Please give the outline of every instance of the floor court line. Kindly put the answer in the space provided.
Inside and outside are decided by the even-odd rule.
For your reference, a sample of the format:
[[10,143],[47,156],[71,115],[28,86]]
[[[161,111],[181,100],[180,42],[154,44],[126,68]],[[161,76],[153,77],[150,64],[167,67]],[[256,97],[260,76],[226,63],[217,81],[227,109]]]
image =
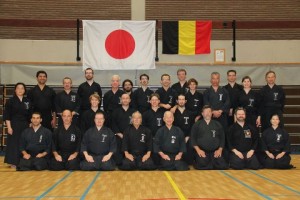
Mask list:
[[171,184],[173,188],[177,194],[179,196],[180,200],[187,200],[183,194],[180,190],[177,185],[172,178],[170,174],[166,171],[164,171],[164,173]]
[[224,175],[239,183],[249,189],[257,194],[262,197],[268,200],[269,200],[273,199],[268,196],[262,193],[255,189],[243,182],[233,176],[232,177],[229,173],[228,175],[228,172],[222,171],[220,170],[219,172]]
[[264,176],[257,173],[253,171],[249,170],[246,171],[250,173],[251,173],[265,180],[278,185],[288,190],[298,194],[299,195],[300,195],[300,191],[295,190],[292,188],[283,184],[277,182]]
[[96,181],[99,176],[100,176],[100,172],[97,172],[97,173],[92,181],[87,188],[83,194],[80,198],[80,200],[84,200],[89,191],[92,187]]
[[39,200],[43,198],[44,197],[58,185],[68,177],[71,175],[72,171],[69,171],[68,173],[53,185],[47,190],[39,196],[38,195],[37,200]]

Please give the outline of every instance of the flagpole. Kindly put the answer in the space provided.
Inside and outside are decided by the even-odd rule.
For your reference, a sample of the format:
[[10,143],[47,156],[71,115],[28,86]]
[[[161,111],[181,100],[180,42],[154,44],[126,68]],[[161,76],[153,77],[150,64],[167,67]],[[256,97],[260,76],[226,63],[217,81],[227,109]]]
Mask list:
[[80,21],[81,20],[77,19],[77,54],[76,61],[80,61],[81,59],[79,53],[80,39]]
[[158,52],[158,20],[156,20],[155,34],[155,38],[156,52],[155,61],[158,62],[159,61]]
[[235,62],[236,60],[236,22],[234,19],[232,22],[233,36],[233,40],[232,44],[233,48],[233,54],[232,61]]

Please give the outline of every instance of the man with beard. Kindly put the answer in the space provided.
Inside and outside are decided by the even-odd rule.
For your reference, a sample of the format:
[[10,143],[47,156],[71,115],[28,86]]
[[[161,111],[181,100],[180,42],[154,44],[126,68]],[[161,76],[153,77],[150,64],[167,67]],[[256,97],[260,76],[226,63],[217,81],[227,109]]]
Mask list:
[[177,93],[178,94],[186,94],[188,90],[188,84],[186,78],[186,73],[187,73],[185,69],[178,69],[177,72],[177,77],[179,81],[179,82],[176,83],[172,85],[172,89],[174,89]]
[[103,113],[96,113],[94,121],[95,125],[86,132],[83,137],[81,145],[81,151],[84,156],[84,160],[81,161],[80,166],[81,170],[89,171],[96,170],[110,171],[115,169],[115,164],[111,156],[116,152],[117,146],[115,136],[113,132],[108,128],[104,126],[105,117]]
[[189,170],[188,164],[182,160],[182,156],[186,151],[186,146],[184,138],[184,134],[179,127],[173,126],[174,118],[173,113],[169,111],[165,111],[164,116],[165,125],[158,130],[154,139],[154,152],[160,154],[161,158],[159,170],[176,170],[180,171]]
[[23,157],[20,160],[18,170],[22,171],[35,170],[44,170],[48,168],[48,161],[51,150],[52,134],[50,130],[42,126],[41,123],[42,121],[41,114],[37,112],[33,112],[31,120],[31,127],[24,130],[22,133],[20,145],[20,151]]
[[223,128],[221,124],[217,121],[212,119],[212,111],[213,113],[211,106],[205,105],[202,110],[202,114],[203,118],[202,120],[196,122],[193,126],[191,132],[191,143],[196,152],[195,159],[195,168],[198,169],[210,170],[213,169],[223,170],[228,168],[228,165],[225,160],[222,154],[225,144],[225,136]]
[[166,110],[170,110],[173,106],[175,106],[177,96],[177,92],[173,89],[170,86],[171,82],[170,75],[166,74],[163,74],[161,77],[161,83],[162,87],[157,90],[156,93],[159,94],[160,98],[160,102],[159,106],[163,108],[166,112]]
[[41,120],[42,125],[52,131],[56,124],[55,102],[56,92],[55,94],[54,90],[46,85],[47,79],[47,73],[44,71],[37,71],[36,76],[38,84],[28,92],[27,97],[29,98],[33,105],[33,112],[38,112],[41,114],[42,122]]
[[152,145],[152,136],[151,131],[147,128],[141,125],[142,121],[142,116],[140,112],[137,111],[132,114],[132,124],[124,131],[122,143],[122,152],[124,152],[125,156],[123,160],[122,164],[119,168],[122,170],[133,170],[137,169],[142,170],[152,170],[156,169],[156,168],[151,157]]
[[[92,68],[86,68],[85,70],[85,74],[86,82],[83,83],[79,85],[77,93],[79,95],[81,104],[80,107],[80,114],[81,116],[83,112],[89,109],[90,109],[90,105],[89,98],[91,94],[97,93],[101,98],[102,96],[102,90],[100,84],[96,83],[94,80],[94,72]],[[101,101],[100,104],[101,106]]]
[[236,121],[230,128],[228,132],[228,137],[227,139],[228,143],[228,147],[231,152],[230,155],[230,168],[241,170],[242,169],[253,169],[255,170],[261,168],[260,164],[255,154],[255,151],[257,147],[258,141],[258,134],[255,128],[249,124],[245,122],[246,116],[246,111],[242,108],[237,108],[234,113]]
[[151,107],[150,102],[150,97],[153,92],[148,86],[149,82],[149,77],[147,74],[143,74],[141,75],[140,76],[140,81],[141,87],[135,90],[133,93],[132,103],[133,107],[141,113],[143,114],[146,111]]

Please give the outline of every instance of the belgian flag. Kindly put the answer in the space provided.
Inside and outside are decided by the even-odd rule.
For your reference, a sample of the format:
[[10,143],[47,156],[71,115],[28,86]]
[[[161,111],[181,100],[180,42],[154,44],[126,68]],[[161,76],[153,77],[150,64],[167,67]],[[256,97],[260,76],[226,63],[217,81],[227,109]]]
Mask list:
[[176,54],[185,55],[206,54],[210,54],[210,43],[212,27],[212,21],[163,21],[162,24],[163,54]]

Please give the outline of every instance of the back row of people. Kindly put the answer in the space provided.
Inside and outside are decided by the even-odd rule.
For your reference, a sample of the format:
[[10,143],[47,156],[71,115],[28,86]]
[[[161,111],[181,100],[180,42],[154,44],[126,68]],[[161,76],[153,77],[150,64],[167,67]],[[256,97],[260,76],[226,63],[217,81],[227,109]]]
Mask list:
[[[278,113],[282,120],[282,111],[284,104],[284,94],[281,88],[275,84],[275,73],[271,71],[266,74],[267,85],[262,88],[260,94],[251,90],[251,81],[250,77],[243,78],[244,89],[231,94],[223,87],[219,86],[220,78],[220,74],[216,72],[211,74],[211,82],[212,86],[205,91],[203,95],[197,91],[197,82],[194,78],[186,82],[186,71],[182,69],[177,71],[179,82],[170,87],[170,76],[164,73],[161,77],[162,87],[157,90],[154,96],[150,101],[150,96],[153,92],[148,88],[149,76],[143,73],[140,77],[141,87],[132,92],[132,82],[129,80],[123,81],[124,91],[119,90],[120,78],[117,74],[113,76],[111,82],[112,89],[104,94],[103,105],[106,121],[106,125],[116,133],[119,146],[121,145],[122,133],[126,123],[130,120],[124,120],[124,117],[128,119],[135,110],[139,110],[143,115],[143,121],[151,128],[152,134],[155,134],[158,128],[163,125],[162,114],[167,110],[182,115],[182,123],[188,116],[193,123],[202,118],[201,113],[201,109],[204,104],[212,107],[213,118],[218,120],[226,131],[228,126],[228,116],[232,115],[232,110],[237,106],[242,106],[246,109],[247,117],[254,127],[260,125],[260,118],[264,116],[268,118],[274,113]],[[5,162],[14,165],[18,163],[15,156],[18,152],[15,148],[11,148],[12,144],[18,144],[21,132],[28,126],[31,111],[36,111],[41,113],[43,126],[51,130],[55,125],[56,115],[59,115],[59,124],[63,124],[60,116],[63,110],[68,109],[72,111],[73,123],[78,125],[83,133],[90,127],[94,125],[93,120],[95,112],[100,110],[102,90],[99,84],[93,81],[93,69],[85,69],[86,82],[79,86],[77,94],[71,90],[72,80],[67,77],[63,79],[64,91],[56,95],[54,91],[46,85],[47,73],[43,71],[38,71],[36,77],[39,84],[28,92],[27,97],[24,96],[26,88],[24,84],[20,83],[16,84],[14,97],[7,102],[5,108],[4,116],[8,129],[8,137]],[[229,81],[228,87],[235,88],[237,84],[232,85]],[[228,71],[228,76],[233,73],[236,75],[235,70]],[[269,120],[267,119],[264,128],[269,127]],[[180,106],[180,101],[185,102],[184,106]],[[185,94],[179,98],[178,94]],[[230,97],[236,97],[230,101]],[[124,93],[129,94],[121,97]],[[181,107],[185,108],[184,113]],[[241,102],[235,104],[232,102]],[[187,134],[190,130],[186,130]]]

